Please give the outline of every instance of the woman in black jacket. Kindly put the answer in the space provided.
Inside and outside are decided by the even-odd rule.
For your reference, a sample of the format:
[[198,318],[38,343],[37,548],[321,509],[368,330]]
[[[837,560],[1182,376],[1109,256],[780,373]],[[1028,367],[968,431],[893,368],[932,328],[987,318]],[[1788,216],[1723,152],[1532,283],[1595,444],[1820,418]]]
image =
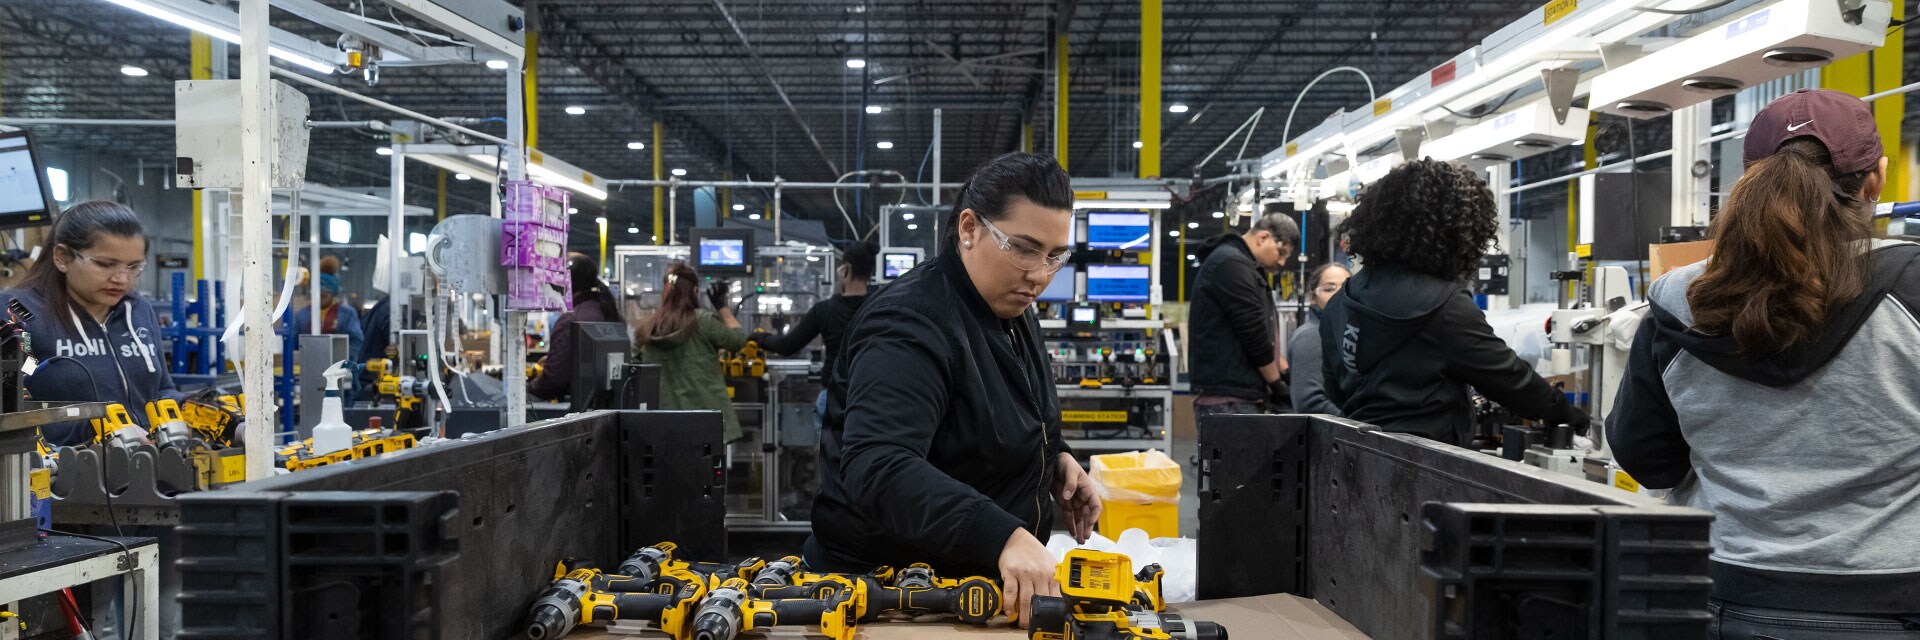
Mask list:
[[1031,305],[1068,258],[1073,194],[1066,174],[1051,157],[1010,152],[983,165],[958,192],[942,255],[870,296],[853,319],[848,340],[830,371],[828,407],[822,444],[824,476],[812,515],[813,535],[805,544],[805,560],[814,570],[852,573],[925,561],[944,576],[997,575],[1003,582],[1005,611],[1025,625],[1029,597],[1059,594],[1052,558],[1039,538],[1051,532],[1053,503],[1058,498],[1076,539],[1088,538],[1101,508],[1090,481],[1060,437],[1060,416],[1048,360]]
[[1573,425],[1582,434],[1591,420],[1542,379],[1494,333],[1466,287],[1466,277],[1476,269],[1497,232],[1495,202],[1485,183],[1470,168],[1427,158],[1401,165],[1368,189],[1341,230],[1348,234],[1352,251],[1364,265],[1332,299],[1321,316],[1322,366],[1327,395],[1347,418],[1456,445],[1465,442],[1473,424],[1469,386],[1523,418]]
[[547,399],[559,399],[569,394],[577,372],[573,341],[573,324],[577,322],[603,322],[624,323],[618,304],[609,286],[599,279],[599,266],[593,259],[577,252],[569,256],[569,268],[572,292],[572,310],[562,314],[552,324],[548,337],[549,350],[539,376],[528,381],[528,392],[532,397]]

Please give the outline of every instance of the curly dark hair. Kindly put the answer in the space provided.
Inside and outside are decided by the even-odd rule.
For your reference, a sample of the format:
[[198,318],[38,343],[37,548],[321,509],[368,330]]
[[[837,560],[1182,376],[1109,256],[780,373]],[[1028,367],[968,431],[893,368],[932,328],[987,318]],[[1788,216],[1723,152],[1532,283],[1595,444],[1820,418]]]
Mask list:
[[1349,234],[1351,252],[1361,257],[1368,266],[1391,265],[1449,280],[1459,280],[1474,272],[1497,233],[1496,206],[1491,191],[1475,172],[1462,165],[1428,158],[1402,164],[1364,192],[1350,218],[1340,225],[1340,231]]

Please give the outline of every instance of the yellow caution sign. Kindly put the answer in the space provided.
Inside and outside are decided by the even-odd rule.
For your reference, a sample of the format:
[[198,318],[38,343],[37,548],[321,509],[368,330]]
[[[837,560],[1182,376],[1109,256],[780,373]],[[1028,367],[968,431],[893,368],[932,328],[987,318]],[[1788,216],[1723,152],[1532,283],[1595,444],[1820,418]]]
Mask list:
[[1075,423],[1088,423],[1092,422],[1105,423],[1124,423],[1128,421],[1128,412],[1124,411],[1062,411],[1062,418],[1064,422]]
[[1391,99],[1381,99],[1373,103],[1373,112],[1376,117],[1384,115],[1392,110],[1392,103]]
[[1108,198],[1108,192],[1102,191],[1074,191],[1074,198],[1077,200],[1102,200]]

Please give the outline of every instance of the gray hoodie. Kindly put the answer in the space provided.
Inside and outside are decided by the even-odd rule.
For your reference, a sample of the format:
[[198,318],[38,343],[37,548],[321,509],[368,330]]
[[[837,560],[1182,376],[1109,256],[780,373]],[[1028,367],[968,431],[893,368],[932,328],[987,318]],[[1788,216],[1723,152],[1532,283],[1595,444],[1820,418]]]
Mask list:
[[1617,461],[1646,487],[1674,488],[1673,501],[1712,512],[1714,597],[1748,606],[1838,613],[1908,615],[1920,613],[1920,396],[1912,378],[1920,368],[1920,248],[1910,243],[1876,243],[1873,275],[1864,292],[1828,320],[1820,337],[1771,356],[1740,354],[1730,337],[1694,331],[1686,294],[1706,265],[1692,265],[1662,277],[1650,288],[1651,314],[1636,336],[1623,386],[1606,426]]
[[[39,293],[25,288],[0,291],[0,309],[13,299],[18,299],[36,316],[25,324],[32,348],[30,354],[36,361],[36,368],[24,383],[31,398],[41,401],[108,401],[122,404],[135,422],[145,424],[145,404],[163,397],[179,398],[157,345],[159,331],[156,314],[148,300],[132,293],[110,309],[104,324],[79,309],[53,309]],[[92,438],[91,426],[83,422],[49,425],[41,429],[50,445],[73,445]]]

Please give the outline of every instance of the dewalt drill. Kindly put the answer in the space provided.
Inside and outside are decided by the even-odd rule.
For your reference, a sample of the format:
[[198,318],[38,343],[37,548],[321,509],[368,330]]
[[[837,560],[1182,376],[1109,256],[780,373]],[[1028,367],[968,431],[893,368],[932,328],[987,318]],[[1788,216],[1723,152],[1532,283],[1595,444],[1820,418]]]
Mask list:
[[1034,596],[1030,602],[1029,640],[1227,640],[1227,630],[1214,622],[1188,621],[1176,615],[1160,613],[1164,605],[1160,590],[1163,573],[1158,565],[1150,565],[1137,574],[1130,573],[1130,559],[1120,554],[1073,550],[1055,569],[1061,588],[1061,597]]
[[531,610],[526,636],[534,640],[556,640],[564,637],[578,626],[620,620],[639,620],[648,622],[678,638],[684,635],[684,622],[692,610],[708,593],[707,583],[700,580],[690,580],[674,591],[666,593],[648,593],[646,582],[630,576],[609,575],[590,568],[570,569],[564,561],[559,567],[557,580],[535,602]]
[[839,593],[830,599],[761,600],[750,596],[748,582],[741,578],[730,578],[706,596],[693,616],[690,635],[676,635],[677,640],[735,640],[742,633],[770,628],[775,626],[799,624],[819,627],[819,634],[834,640],[853,640],[859,620],[857,611],[858,603],[866,599],[864,584],[856,584],[852,591]]
[[[633,577],[654,585],[652,590],[660,591],[656,581],[676,582],[686,579],[673,574],[682,573],[715,578],[711,582],[716,585],[723,580],[736,577],[746,579],[756,577],[768,563],[756,558],[750,558],[737,564],[690,562],[676,559],[677,545],[671,542],[662,542],[641,549],[622,562],[616,569],[621,575]],[[677,583],[670,588],[678,590]]]

